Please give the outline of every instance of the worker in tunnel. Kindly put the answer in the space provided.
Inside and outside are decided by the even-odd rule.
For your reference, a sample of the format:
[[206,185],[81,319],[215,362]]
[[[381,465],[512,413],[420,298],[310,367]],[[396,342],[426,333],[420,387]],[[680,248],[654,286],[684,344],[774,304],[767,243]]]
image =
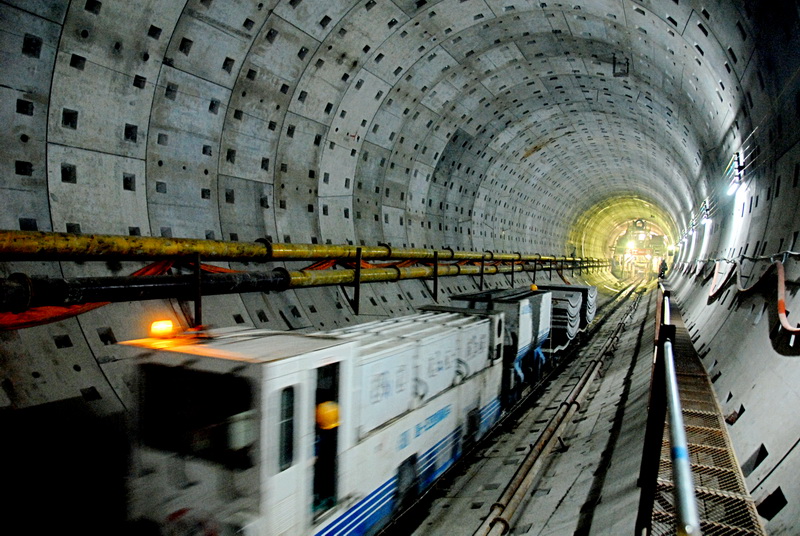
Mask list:
[[314,511],[319,512],[327,510],[333,507],[336,501],[337,450],[338,446],[337,435],[339,424],[339,408],[337,403],[332,401],[326,401],[318,404],[316,410],[315,444],[314,483]]

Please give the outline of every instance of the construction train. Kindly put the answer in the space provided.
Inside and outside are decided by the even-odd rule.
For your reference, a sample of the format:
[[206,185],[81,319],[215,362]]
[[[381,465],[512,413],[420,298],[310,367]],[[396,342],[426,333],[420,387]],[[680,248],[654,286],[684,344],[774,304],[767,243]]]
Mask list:
[[141,533],[171,535],[360,535],[376,533],[401,509],[436,481],[468,448],[486,435],[525,387],[536,382],[555,354],[545,352],[549,338],[561,340],[573,337],[575,324],[585,326],[593,315],[595,290],[574,286],[548,290],[503,290],[451,297],[469,303],[465,308],[431,306],[414,315],[362,324],[333,331],[304,334],[239,327],[175,335],[167,333],[124,343],[143,349],[136,362],[139,402],[133,412],[137,437],[132,456],[129,517]]

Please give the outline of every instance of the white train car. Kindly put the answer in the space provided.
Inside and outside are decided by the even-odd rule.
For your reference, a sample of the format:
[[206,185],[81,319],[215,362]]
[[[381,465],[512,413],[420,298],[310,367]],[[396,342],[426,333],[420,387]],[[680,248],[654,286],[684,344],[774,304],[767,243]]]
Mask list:
[[499,417],[501,365],[492,343],[503,320],[477,316],[428,314],[401,322],[392,321],[338,334],[301,334],[250,329],[217,330],[192,337],[165,337],[126,342],[144,349],[138,363],[140,403],[135,410],[139,439],[133,450],[130,517],[160,526],[161,534],[334,535],[373,534],[398,508],[434,482],[461,454],[465,445],[482,436]]

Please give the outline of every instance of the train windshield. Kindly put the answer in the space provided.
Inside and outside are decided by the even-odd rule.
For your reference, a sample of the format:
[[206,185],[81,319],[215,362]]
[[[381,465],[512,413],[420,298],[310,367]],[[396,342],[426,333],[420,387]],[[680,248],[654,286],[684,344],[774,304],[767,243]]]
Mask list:
[[245,469],[253,466],[252,458],[257,432],[256,412],[253,407],[253,389],[247,379],[231,375],[153,364],[146,364],[141,367],[142,377],[140,428],[142,442],[152,448],[204,459],[221,464],[232,469]]

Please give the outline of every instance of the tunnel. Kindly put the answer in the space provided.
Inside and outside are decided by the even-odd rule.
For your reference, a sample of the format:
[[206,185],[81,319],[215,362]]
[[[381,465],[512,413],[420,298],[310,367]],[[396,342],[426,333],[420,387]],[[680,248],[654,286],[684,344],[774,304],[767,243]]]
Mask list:
[[[800,8],[796,2],[756,2],[751,0],[0,0],[2,117],[2,229],[8,231],[546,255],[606,261],[613,266],[625,235],[637,226],[659,237],[669,279],[711,379],[754,501],[770,534],[794,534],[800,517],[800,426],[795,411],[800,401],[798,353],[793,335],[778,323],[782,311],[796,327],[800,130]],[[120,341],[145,337],[150,322],[167,317],[184,326],[192,323],[191,299],[122,302],[35,327],[6,327],[0,332],[0,420],[13,438],[1,462],[23,482],[10,507],[54,504],[54,517],[112,523],[125,515],[122,483],[128,454],[122,420],[134,401]],[[203,300],[203,323],[224,326],[247,325],[274,330],[318,331],[411,313],[433,300],[429,282],[405,280],[362,285],[357,307],[351,291],[336,286],[207,296]],[[32,256],[29,260],[3,256],[1,277],[16,273],[52,278],[127,276],[147,264],[135,258],[98,262]],[[444,296],[477,289],[477,278],[443,278],[439,284]],[[782,261],[788,294],[779,297],[772,262]],[[76,497],[77,484],[50,485],[49,482],[80,480],[85,465],[90,492]],[[612,292],[617,281],[611,269],[597,276],[601,292]],[[243,271],[257,264],[245,260],[215,263]],[[266,265],[296,270],[308,263],[274,261]],[[756,291],[737,292],[732,279]]]

